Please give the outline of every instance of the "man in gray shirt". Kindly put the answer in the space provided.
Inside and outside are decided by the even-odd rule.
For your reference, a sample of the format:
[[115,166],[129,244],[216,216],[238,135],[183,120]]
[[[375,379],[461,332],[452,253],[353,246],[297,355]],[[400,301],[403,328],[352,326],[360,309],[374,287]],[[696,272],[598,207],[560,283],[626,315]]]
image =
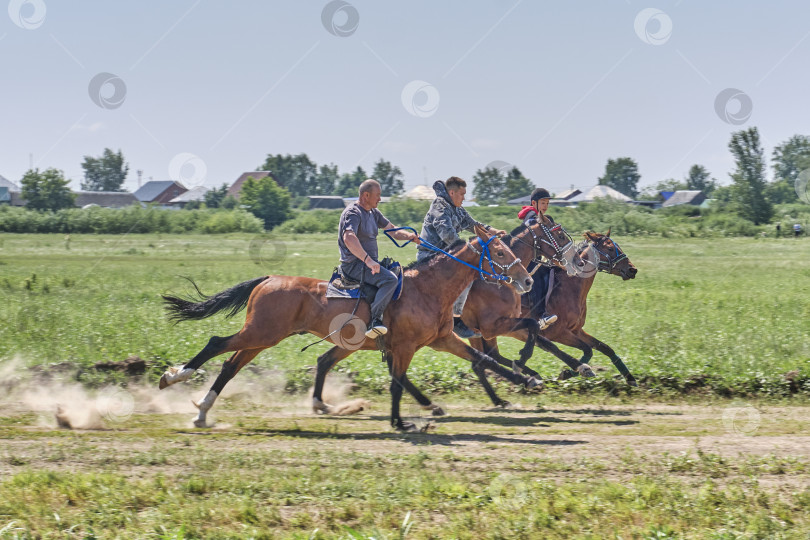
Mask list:
[[[340,252],[341,272],[352,279],[372,285],[379,289],[371,305],[371,319],[366,332],[366,337],[373,338],[388,332],[382,321],[383,314],[395,291],[398,281],[396,275],[389,270],[380,266],[378,260],[377,233],[380,228],[387,229],[395,228],[377,208],[381,198],[381,186],[376,180],[368,179],[359,186],[359,200],[345,209],[340,216],[338,245]],[[396,238],[402,240],[410,240],[420,244],[420,238],[411,231],[401,230],[391,234]]]
[[[433,188],[437,196],[432,203],[430,208],[424,219],[421,237],[430,243],[443,249],[448,249],[455,241],[459,240],[459,233],[463,230],[473,232],[476,224],[499,236],[505,235],[506,231],[496,229],[478,222],[473,219],[462,206],[466,193],[466,183],[463,179],[456,177],[451,177],[446,182],[438,181],[433,184]],[[454,331],[460,338],[482,337],[466,326],[462,321],[461,316],[467,298],[473,282],[462,292],[453,307],[454,321]],[[417,252],[417,261],[424,261],[437,253],[420,246]]]

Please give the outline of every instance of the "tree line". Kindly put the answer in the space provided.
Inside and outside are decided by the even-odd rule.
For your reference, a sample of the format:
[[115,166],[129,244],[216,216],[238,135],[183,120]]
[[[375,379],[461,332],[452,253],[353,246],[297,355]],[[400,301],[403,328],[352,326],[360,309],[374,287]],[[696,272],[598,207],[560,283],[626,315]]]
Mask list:
[[[667,179],[641,192],[638,186],[641,179],[637,162],[628,156],[607,160],[604,174],[597,179],[600,185],[606,185],[634,199],[652,199],[660,196],[659,192],[685,189],[702,191],[705,195],[725,202],[740,215],[756,224],[766,223],[773,217],[773,205],[799,201],[794,186],[801,172],[810,168],[810,137],[796,134],[774,148],[771,155],[774,181],[767,182],[765,155],[757,127],[752,127],[732,134],[729,147],[735,161],[735,169],[730,175],[732,183],[722,187],[701,164],[693,164],[683,180]],[[297,155],[270,154],[258,169],[272,172],[273,178],[251,179],[244,184],[239,201],[227,195],[229,184],[210,190],[202,201],[206,207],[232,209],[241,205],[265,221],[266,227],[271,228],[292,216],[291,206],[304,206],[309,195],[357,196],[358,185],[368,178],[375,178],[381,185],[383,196],[396,196],[402,194],[404,187],[403,175],[399,167],[383,159],[378,160],[369,174],[359,165],[350,173],[340,173],[336,164],[319,165],[302,153]],[[523,174],[517,166],[491,167],[476,170],[473,179],[473,198],[481,205],[496,205],[529,194],[536,185]],[[26,172],[22,180],[22,196],[31,210],[53,210],[72,207],[75,199],[61,170],[51,168],[43,171],[33,169]],[[122,191],[129,169],[122,152],[106,148],[100,157],[85,156],[82,165],[85,174],[81,188],[90,191]],[[202,206],[198,203],[189,205],[189,209]]]

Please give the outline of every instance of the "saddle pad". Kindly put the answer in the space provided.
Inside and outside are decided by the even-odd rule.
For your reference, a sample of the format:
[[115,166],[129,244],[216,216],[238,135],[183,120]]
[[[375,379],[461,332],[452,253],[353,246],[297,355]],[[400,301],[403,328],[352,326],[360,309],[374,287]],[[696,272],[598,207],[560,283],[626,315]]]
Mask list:
[[[330,279],[327,287],[326,298],[340,298],[349,299],[366,298],[362,291],[362,287],[358,287],[350,289],[339,289],[333,285],[333,281],[341,276],[336,271]],[[401,265],[397,262],[395,262],[387,268],[397,275],[398,281],[392,300],[397,300],[401,295],[403,284],[403,275]]]

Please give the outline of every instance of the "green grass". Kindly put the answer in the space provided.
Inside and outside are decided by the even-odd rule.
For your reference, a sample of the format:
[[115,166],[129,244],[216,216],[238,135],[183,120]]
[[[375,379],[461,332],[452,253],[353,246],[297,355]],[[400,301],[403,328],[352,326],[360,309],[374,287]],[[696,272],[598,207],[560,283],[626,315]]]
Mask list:
[[[248,235],[72,235],[68,244],[62,235],[4,235],[0,236],[0,363],[17,358],[26,364],[73,362],[85,366],[101,361],[121,360],[133,354],[153,362],[157,374],[167,365],[181,364],[198,352],[211,335],[226,335],[238,331],[244,319],[242,313],[230,321],[220,317],[172,326],[166,322],[158,294],[188,291],[188,284],[179,276],[190,276],[209,294],[253,277],[269,273],[328,277],[338,255],[332,235]],[[620,244],[640,271],[636,279],[628,282],[600,273],[590,294],[587,331],[612,346],[643,384],[638,392],[662,395],[692,391],[729,395],[810,393],[810,279],[810,241],[736,238],[716,239],[618,238]],[[411,378],[428,393],[448,392],[478,387],[465,361],[424,348],[412,362]],[[289,391],[305,389],[312,381],[306,370],[329,345],[319,345],[302,354],[300,348],[314,340],[311,336],[294,336],[253,360],[256,365],[283,371]],[[353,374],[354,381],[368,392],[387,392],[388,377],[377,352],[359,352],[338,365],[339,370]],[[615,371],[608,360],[596,353],[592,362],[610,368],[595,380],[573,379],[550,390],[566,394],[572,391],[625,392],[627,387],[614,381]],[[529,363],[544,376],[555,377],[563,364],[539,351]],[[399,250],[383,241],[381,250],[407,263],[415,257],[412,249]],[[507,357],[516,357],[520,343],[505,338],[501,347]],[[793,369],[800,372],[792,384],[782,376]],[[89,383],[97,382],[89,371],[79,376]]]
[[[407,538],[411,539],[602,538],[806,538],[810,531],[810,491],[806,488],[810,462],[799,456],[750,453],[761,437],[778,437],[782,416],[806,416],[806,410],[764,412],[762,427],[749,437],[737,437],[739,454],[701,450],[708,443],[682,436],[682,451],[654,451],[672,417],[688,416],[697,429],[715,437],[727,435],[709,408],[683,407],[651,412],[636,408],[528,409],[512,415],[459,406],[429,434],[404,436],[380,430],[381,418],[323,418],[310,415],[286,416],[278,405],[252,414],[234,402],[220,403],[221,419],[243,425],[210,432],[178,427],[188,420],[172,415],[138,414],[115,431],[67,432],[0,425],[0,439],[6,443],[0,457],[0,538],[141,538]],[[556,437],[543,426],[557,420],[564,438]],[[607,434],[589,441],[595,432]]]

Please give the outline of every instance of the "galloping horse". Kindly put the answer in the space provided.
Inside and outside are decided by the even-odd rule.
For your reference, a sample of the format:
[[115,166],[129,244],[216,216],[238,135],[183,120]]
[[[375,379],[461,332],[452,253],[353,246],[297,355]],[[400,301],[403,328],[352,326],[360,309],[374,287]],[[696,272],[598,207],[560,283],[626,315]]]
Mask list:
[[[477,280],[472,289],[480,287],[509,300],[505,305],[495,300],[491,306],[485,303],[480,307],[487,313],[487,336],[506,334],[520,330],[525,333],[525,346],[520,352],[520,360],[516,363],[522,365],[532,356],[534,344],[556,355],[574,369],[580,369],[584,376],[594,376],[589,367],[562,351],[548,340],[539,335],[540,325],[536,319],[525,316],[521,317],[519,296],[513,288],[501,286],[490,281]],[[571,271],[582,262],[575,253],[571,239],[561,226],[555,225],[546,218],[529,226],[522,225],[514,230],[510,236],[501,239],[513,250],[521,250],[520,260],[536,259],[543,255],[559,268]],[[322,392],[327,373],[336,363],[354,353],[350,348],[334,347],[318,358],[318,366],[313,395],[313,411],[328,413],[332,411],[332,407],[322,401]],[[491,366],[480,362],[473,362],[472,367],[486,391],[497,405],[505,406],[509,404],[496,396],[486,378],[485,369]],[[445,413],[414,387],[406,378],[405,387],[425,410],[432,410],[436,417]],[[426,262],[414,265],[413,270],[423,274],[430,272],[435,261],[436,266],[444,256],[438,255]],[[438,351],[444,350],[446,334],[441,332],[435,340],[424,344]],[[444,287],[450,277],[427,281],[434,286]],[[511,361],[503,359],[503,365],[512,365]],[[456,342],[461,340],[451,333]]]
[[[583,350],[583,356],[575,365],[555,353],[571,368],[563,371],[559,378],[565,379],[585,372],[581,366],[587,367],[594,348],[609,357],[630,386],[637,386],[637,382],[622,361],[610,347],[583,331],[587,309],[587,295],[598,271],[620,276],[624,280],[633,279],[638,271],[618,245],[610,237],[610,231],[604,235],[588,231],[584,234],[588,243],[577,251],[586,266],[573,276],[554,268],[556,283],[549,295],[547,310],[558,315],[557,323],[541,331],[538,341],[546,339]],[[518,328],[507,333],[501,332],[493,322],[494,314],[514,306],[520,298],[505,289],[498,289],[483,283],[474,283],[462,316],[467,325],[481,329],[482,338],[470,339],[471,344],[503,365],[510,365],[511,361],[501,356],[498,350],[496,336],[504,334],[522,341],[530,339],[530,335]],[[510,247],[516,255],[524,259],[531,257],[529,248],[516,242],[509,242]],[[522,317],[532,317],[531,309],[522,309]],[[523,371],[530,376],[537,376],[536,372],[523,366]],[[500,406],[500,400],[496,397],[492,402]],[[486,389],[491,398],[495,395]]]
[[[518,292],[523,293],[531,289],[533,281],[514,254],[497,237],[490,237],[481,227],[476,227],[477,238],[471,242],[459,242],[450,249],[451,254],[468,264],[479,263],[479,268],[463,266],[445,256],[435,257],[435,262],[404,271],[402,295],[389,305],[384,315],[390,331],[382,338],[390,366],[392,403],[391,422],[396,429],[408,431],[416,429],[412,423],[403,422],[399,410],[403,388],[418,392],[405,375],[415,351],[428,344],[481,365],[505,377],[516,384],[523,384],[529,388],[539,385],[538,381],[510,371],[457,338],[452,332],[453,323],[451,306],[462,291],[482,270],[495,275],[505,275]],[[214,336],[196,356],[182,367],[172,367],[164,373],[159,384],[160,388],[189,379],[193,372],[214,356],[227,352],[234,353],[223,365],[220,373],[208,393],[197,405],[199,412],[193,423],[200,428],[206,426],[206,414],[228,381],[260,352],[295,334],[311,333],[319,337],[331,335],[337,320],[345,322],[356,304],[356,300],[326,298],[327,281],[310,278],[271,275],[249,280],[210,297],[200,294],[200,301],[194,302],[172,296],[163,296],[172,318],[177,321],[204,318],[227,309],[231,316],[247,306],[246,322],[238,333],[227,337]],[[365,320],[370,316],[368,303],[360,302],[356,316]],[[377,342],[364,337],[357,348],[377,349]],[[340,344],[345,339],[341,335],[329,338]]]

